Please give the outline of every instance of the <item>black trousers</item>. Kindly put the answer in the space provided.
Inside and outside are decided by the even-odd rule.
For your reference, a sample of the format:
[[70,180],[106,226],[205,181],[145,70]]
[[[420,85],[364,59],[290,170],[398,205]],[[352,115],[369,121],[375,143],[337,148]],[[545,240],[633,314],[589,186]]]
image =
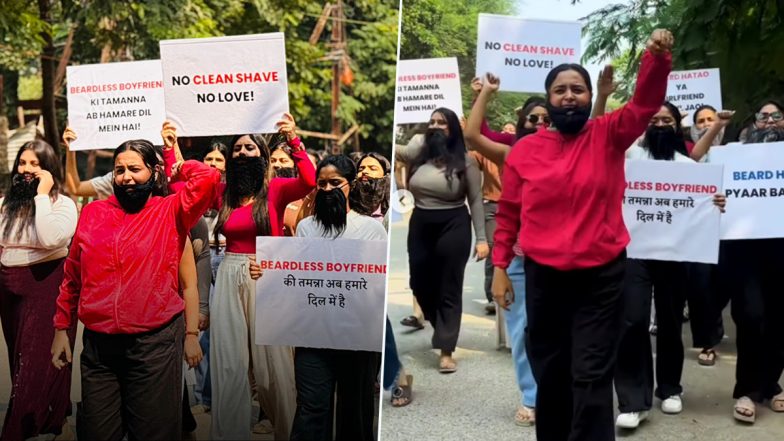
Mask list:
[[688,278],[687,300],[689,307],[689,321],[692,334],[693,348],[713,348],[721,342],[724,332],[722,313],[730,299],[722,294],[726,291],[721,289],[717,280],[718,274],[717,265],[700,263],[686,263]]
[[606,441],[615,439],[613,412],[612,382],[620,324],[622,287],[624,279],[626,255],[624,251],[620,256],[605,265],[588,269],[564,271],[540,264],[529,258],[525,258],[526,286],[526,302],[528,322],[526,347],[538,388],[536,405],[537,417],[536,427],[537,439],[541,441]]
[[126,433],[130,441],[141,440],[178,440],[182,438],[182,392],[183,350],[185,327],[183,316],[179,315],[170,322],[155,331],[137,334],[104,334],[85,329],[83,335],[84,348],[81,357],[82,402],[77,412],[77,436],[79,440],[121,441]]
[[378,356],[376,352],[307,348],[298,347],[295,351],[295,374],[297,393],[297,407],[291,434],[291,441],[331,441],[333,433],[333,418],[335,422],[335,440],[345,440],[372,441],[376,435],[373,430],[374,410],[374,384],[376,377],[376,361]]
[[461,322],[463,285],[465,269],[471,250],[471,220],[467,208],[463,207],[444,210],[426,210],[415,207],[410,221],[408,239],[410,282],[413,293],[422,309],[425,317],[433,327],[432,348],[453,352],[457,344]]
[[[494,238],[493,238],[496,227],[496,220],[495,220],[498,204],[496,201],[486,200],[483,203],[485,218],[485,231],[491,255],[494,242]],[[486,297],[489,302],[493,302],[492,287],[492,281],[495,268],[490,257],[485,260],[485,273],[484,286]]]
[[781,317],[784,310],[784,282],[781,275],[784,268],[784,239],[721,241],[720,271],[724,277],[723,281],[731,291],[731,314],[737,330],[737,350],[736,381],[733,398],[747,396],[758,403],[782,392],[779,382],[784,366],[784,328]]
[[654,374],[651,340],[648,330],[651,307],[651,298],[653,294],[656,309],[658,330],[656,337],[656,396],[661,399],[681,393],[682,389],[680,382],[683,368],[684,350],[681,335],[683,310],[688,284],[686,263],[650,260],[627,259],[626,274],[623,292],[623,318],[615,374],[615,386],[619,404],[619,409],[622,413],[649,410],[652,406]]

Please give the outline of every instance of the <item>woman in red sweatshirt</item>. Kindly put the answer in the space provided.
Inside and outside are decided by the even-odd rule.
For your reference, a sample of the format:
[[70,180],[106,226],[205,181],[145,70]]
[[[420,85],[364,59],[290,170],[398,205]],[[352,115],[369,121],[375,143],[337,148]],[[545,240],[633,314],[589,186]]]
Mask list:
[[82,406],[77,415],[78,439],[121,440],[127,430],[131,439],[178,439],[182,437],[181,415],[183,344],[186,334],[198,336],[197,322],[189,323],[187,331],[183,318],[184,302],[179,293],[178,267],[189,230],[206,210],[220,179],[218,172],[196,161],[188,161],[178,166],[179,173],[188,178],[188,185],[178,194],[166,197],[150,196],[156,189],[163,185],[162,172],[152,143],[142,140],[124,142],[114,153],[114,196],[88,204],[83,209],[64,269],[64,277],[54,318],[55,336],[52,345],[53,364],[60,369],[72,360],[67,331],[78,317],[85,326],[83,337],[84,349],[81,355]]
[[652,35],[642,59],[635,93],[631,101],[619,110],[589,121],[593,85],[586,70],[577,64],[562,64],[549,73],[545,82],[548,112],[553,126],[519,140],[507,158],[502,178],[502,194],[498,207],[493,260],[496,267],[493,292],[513,292],[506,270],[514,257],[513,247],[517,241],[525,257],[528,354],[537,384],[537,438],[550,441],[582,440],[601,441],[614,440],[612,379],[620,322],[620,303],[625,264],[625,248],[630,239],[623,221],[621,204],[625,186],[624,169],[625,151],[644,130],[665,99],[668,75],[671,69],[672,34],[665,30],[656,30]]

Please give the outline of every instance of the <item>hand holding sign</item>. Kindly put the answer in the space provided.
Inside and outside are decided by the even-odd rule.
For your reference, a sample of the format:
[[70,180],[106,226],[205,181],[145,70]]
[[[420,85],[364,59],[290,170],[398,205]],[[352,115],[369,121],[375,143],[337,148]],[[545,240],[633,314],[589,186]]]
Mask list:
[[77,139],[77,136],[74,130],[70,127],[66,127],[66,128],[63,134],[63,142],[66,147],[67,150],[70,151],[70,147],[71,143]]
[[483,85],[482,80],[478,77],[476,77],[472,79],[471,84],[471,88],[474,95],[475,96],[479,94],[482,90],[483,89]]
[[718,207],[721,213],[725,213],[726,201],[726,196],[720,193],[718,193],[714,195],[713,200],[713,204]]
[[294,118],[288,113],[284,113],[283,119],[277,122],[276,125],[280,134],[285,135],[287,140],[290,141],[297,137],[296,130],[296,124]]
[[665,29],[658,29],[653,31],[651,36],[647,43],[647,49],[656,55],[666,54],[670,52],[674,44],[674,38],[671,32]]
[[164,150],[168,150],[174,147],[177,143],[176,127],[169,121],[165,121],[162,128],[161,132],[161,136],[163,140],[164,144]]
[[260,266],[253,258],[249,257],[249,268],[250,276],[252,280],[256,280],[260,278],[262,276],[263,272]]
[[486,83],[487,83],[483,89],[488,91],[488,93],[493,93],[499,90],[500,86],[500,78],[496,76],[491,73],[486,73]]

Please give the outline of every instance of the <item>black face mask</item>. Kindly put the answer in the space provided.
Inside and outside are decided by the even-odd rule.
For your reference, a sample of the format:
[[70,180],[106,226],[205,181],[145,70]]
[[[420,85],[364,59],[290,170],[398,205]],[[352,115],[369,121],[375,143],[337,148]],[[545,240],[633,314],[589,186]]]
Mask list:
[[324,232],[323,236],[340,236],[345,229],[347,218],[347,199],[341,188],[334,188],[331,190],[318,190],[315,197],[314,216],[315,220],[322,226]]
[[591,109],[591,105],[570,108],[558,107],[553,106],[548,100],[545,106],[553,126],[560,132],[567,135],[574,135],[580,132],[590,117]]
[[646,130],[645,136],[643,144],[648,150],[653,158],[659,160],[674,160],[675,152],[681,150],[679,143],[683,145],[683,151],[685,147],[684,141],[677,136],[675,130],[672,126],[649,126]]
[[297,177],[297,169],[293,167],[280,167],[282,168],[275,169],[275,173],[276,177],[283,178],[293,178]]
[[225,175],[227,184],[235,193],[241,197],[256,195],[262,187],[266,175],[268,163],[263,157],[250,157],[240,156],[231,159],[227,162]]
[[382,206],[384,201],[388,201],[389,195],[389,175],[382,178],[370,179],[366,181],[360,180],[355,180],[349,194],[350,205],[352,209],[360,214],[371,216],[380,206],[382,208],[382,214],[385,214],[384,209],[387,208]]
[[148,181],[142,184],[126,185],[118,185],[114,179],[112,183],[115,196],[121,206],[126,213],[134,214],[140,212],[146,204],[156,185],[156,175],[153,175]]

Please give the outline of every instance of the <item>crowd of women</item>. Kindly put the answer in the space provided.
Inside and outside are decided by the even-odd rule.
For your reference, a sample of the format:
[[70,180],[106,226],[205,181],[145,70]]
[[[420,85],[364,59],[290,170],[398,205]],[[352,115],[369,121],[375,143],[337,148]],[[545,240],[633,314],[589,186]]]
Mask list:
[[[535,424],[538,440],[613,440],[616,426],[633,430],[646,418],[656,395],[665,414],[682,412],[684,349],[681,330],[687,302],[695,348],[700,348],[699,364],[712,367],[717,361],[716,347],[724,335],[722,312],[729,302],[737,331],[737,368],[732,413],[737,420],[753,424],[759,403],[784,413],[784,395],[778,383],[784,367],[784,329],[776,320],[784,310],[779,273],[784,266],[784,239],[722,241],[718,265],[627,258],[625,250],[630,240],[621,212],[625,188],[624,165],[627,159],[709,163],[711,147],[727,142],[724,132],[734,113],[703,105],[693,113],[689,131],[681,125],[685,115],[665,98],[674,40],[670,32],[659,29],[652,34],[642,58],[633,98],[619,109],[604,114],[607,98],[616,88],[610,66],[600,74],[596,99],[589,73],[579,64],[564,64],[551,69],[545,81],[546,97],[531,97],[517,110],[518,122],[506,124],[503,132],[492,132],[485,121],[486,107],[501,81],[491,74],[472,83],[476,99],[463,129],[453,109],[435,109],[424,134],[396,151],[396,158],[407,166],[406,187],[416,198],[409,225],[408,244],[411,289],[433,331],[432,348],[440,350],[439,373],[450,373],[458,369],[453,354],[460,329],[464,271],[470,253],[473,227],[477,259],[492,255],[487,275],[487,294],[502,308],[521,399],[513,420],[522,426]],[[742,143],[784,141],[784,107],[772,100],[762,104],[740,136]],[[655,307],[656,345],[655,370],[649,333],[652,299]],[[719,193],[712,198],[716,211],[725,212],[726,198]],[[408,385],[404,401],[392,396],[395,407],[408,404],[412,398]],[[413,315],[402,324],[422,328],[422,323]],[[613,385],[618,398],[619,414],[614,418]]]
[[[210,439],[250,439],[252,431],[273,431],[275,439],[332,440],[333,430],[338,439],[374,439],[374,395],[381,354],[373,352],[258,345],[254,344],[255,280],[263,275],[256,257],[256,236],[279,236],[386,240],[390,162],[379,154],[325,156],[305,148],[288,113],[278,122],[279,134],[240,134],[226,144],[216,141],[196,160],[183,160],[175,126],[167,122],[161,131],[163,147],[146,140],[128,140],[114,150],[112,172],[84,182],[79,178],[75,152],[66,150],[65,169],[54,148],[38,139],[20,147],[11,171],[11,183],[0,203],[0,315],[9,356],[13,387],[0,438],[17,441],[44,434],[60,434],[71,412],[71,371],[78,320],[84,325],[83,349],[78,359],[81,371],[81,398],[75,415],[78,439],[178,439],[195,428],[183,375],[188,368],[197,368],[196,398],[211,415]],[[254,396],[272,427],[251,423]],[[78,134],[67,128],[62,138],[66,149]],[[98,199],[78,208],[74,201],[78,197]]]

